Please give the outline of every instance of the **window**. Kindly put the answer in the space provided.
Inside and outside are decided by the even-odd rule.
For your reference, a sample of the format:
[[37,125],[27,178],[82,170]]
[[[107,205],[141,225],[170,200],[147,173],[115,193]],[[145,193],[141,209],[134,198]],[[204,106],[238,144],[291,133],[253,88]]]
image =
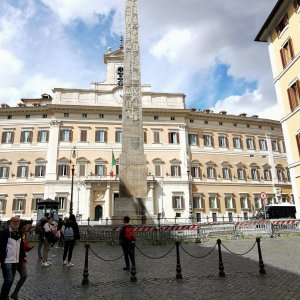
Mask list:
[[196,222],[201,222],[201,213],[196,213]]
[[27,178],[28,176],[28,166],[22,165],[23,166],[18,166],[17,169],[17,177],[20,178]]
[[12,144],[14,139],[14,132],[10,131],[4,131],[2,134],[2,138],[1,143],[4,144]]
[[275,151],[279,152],[277,151],[279,151],[278,142],[276,140],[272,140],[271,142],[272,146],[272,150]]
[[8,178],[9,174],[9,167],[5,165],[1,165],[0,168],[0,177],[1,179],[6,178]]
[[247,196],[240,196],[241,209],[247,209],[249,208],[248,204],[248,200]]
[[245,178],[245,172],[244,168],[239,167],[238,169],[237,167],[237,176],[238,180],[244,180]]
[[13,206],[12,210],[15,211],[23,211],[25,210],[25,206],[26,202],[24,198],[17,198],[13,199]]
[[47,130],[39,130],[38,132],[38,136],[37,141],[41,143],[45,143],[48,142],[49,138],[49,131]]
[[231,179],[230,171],[229,167],[223,167],[222,169],[223,179],[227,180]]
[[88,133],[87,129],[80,129],[80,142],[87,142],[88,140],[88,136],[87,138]]
[[99,114],[99,118],[102,119],[104,118],[104,114]]
[[203,135],[204,142],[204,146],[211,147],[213,146],[213,142],[212,137],[213,136],[206,134]]
[[179,144],[179,132],[169,132],[169,143],[172,144]]
[[279,36],[288,24],[288,18],[287,13],[279,23],[276,28],[277,35]]
[[26,115],[25,117],[26,119],[30,119],[30,115]]
[[282,152],[285,153],[286,153],[286,148],[285,143],[283,140],[281,144],[282,144]]
[[213,212],[212,214],[212,218],[213,222],[217,222],[217,213]]
[[201,178],[201,170],[199,166],[191,166],[191,176],[194,178]]
[[229,222],[233,222],[233,213],[232,212],[228,212],[228,220]]
[[239,137],[233,137],[233,145],[235,149],[241,149],[241,138]]
[[47,114],[43,114],[42,118],[47,118]]
[[217,197],[215,196],[211,196],[210,195],[209,200],[210,209],[215,209],[219,208],[217,206]]
[[162,176],[162,164],[155,164],[154,167],[154,175],[156,176],[160,176],[158,177]]
[[281,168],[276,168],[277,179],[280,181],[284,181],[284,176],[283,169]]
[[70,166],[66,164],[61,164],[59,165],[58,166],[58,176],[69,176],[70,172]]
[[72,130],[70,129],[61,129],[60,132],[60,141],[63,142],[71,142],[72,140]]
[[79,172],[79,176],[80,176],[83,177],[81,176],[86,176],[86,164],[82,163],[81,162],[78,166]]
[[61,210],[65,210],[66,208],[67,197],[65,196],[59,196],[54,198],[56,199],[55,200],[59,202],[59,209]]
[[122,139],[122,131],[120,130],[116,130],[115,133],[115,142],[117,143],[121,143]]
[[161,131],[152,131],[153,135],[153,142],[154,144],[158,144],[161,143]]
[[249,137],[245,139],[247,140],[246,141],[247,149],[249,150],[253,150],[255,149],[254,145],[254,141],[253,137]]
[[219,125],[222,126],[223,124],[223,122],[219,122]]
[[101,176],[105,175],[105,166],[102,164],[98,164],[100,165],[95,165],[95,175],[97,176]]
[[32,211],[36,211],[37,209],[37,203],[43,200],[43,196],[39,195],[40,196],[35,196],[32,198],[31,209]]
[[190,123],[194,123],[194,120],[192,119],[190,119]]
[[182,196],[178,195],[174,195],[176,196],[172,196],[173,208],[174,209],[182,209],[183,207],[183,200]]
[[1,197],[0,200],[0,210],[1,212],[5,212],[6,210],[6,201],[7,203],[6,199]]
[[24,130],[26,131],[22,131],[21,133],[20,142],[23,143],[30,143],[32,140],[32,131]]
[[35,168],[35,177],[43,177],[45,176],[45,172],[46,166],[44,165],[37,165]]
[[119,115],[119,119],[122,119],[122,115]]
[[95,142],[99,142],[103,143],[107,141],[107,131],[103,129],[99,129],[95,131]]
[[122,68],[121,66],[117,68],[117,82],[118,86],[123,86],[123,66]]
[[194,145],[194,146],[198,145],[198,135],[196,134],[188,134],[188,139],[189,145]]
[[173,116],[171,116],[170,119],[171,121],[175,121],[175,117]]
[[227,148],[227,138],[224,136],[220,136],[218,137],[219,143],[219,147],[225,148],[226,146]]
[[64,117],[67,118],[69,117],[69,113],[64,113]]
[[289,87],[287,91],[288,93],[289,101],[291,110],[293,111],[296,107],[300,105],[300,82],[298,79],[296,82]]
[[261,151],[267,151],[267,143],[265,139],[259,139],[259,147]]
[[154,120],[159,120],[159,117],[158,116],[154,116]]
[[82,118],[87,118],[87,113],[82,113]]
[[8,115],[7,118],[8,119],[12,119],[12,115]]
[[280,50],[281,57],[283,68],[284,68],[291,62],[294,57],[294,52],[293,48],[292,41],[290,38],[283,46]]
[[234,209],[232,196],[231,195],[229,196],[225,196],[225,203],[226,209]]
[[257,167],[253,167],[255,168],[251,168],[251,179],[254,180],[259,180],[259,176],[258,172]]
[[179,165],[172,165],[171,168],[171,176],[174,177],[180,177],[181,175],[181,169]]
[[249,219],[248,214],[249,213],[245,212],[243,214],[244,220],[248,220]]
[[204,124],[208,124],[208,121],[206,120],[204,120]]
[[201,197],[199,196],[193,196],[193,208],[200,209],[202,208],[201,201]]
[[260,196],[256,195],[255,197],[254,195],[254,201],[255,209],[258,210],[262,207],[261,200]]
[[[287,180],[290,182],[291,181],[290,172],[288,168],[286,168]],[[300,150],[299,153],[300,155]]]
[[208,166],[207,169],[207,178],[210,179],[215,179],[215,168],[212,166]]
[[264,176],[264,180],[266,181],[270,181],[272,178],[271,174],[271,170],[269,169],[264,169],[263,172]]

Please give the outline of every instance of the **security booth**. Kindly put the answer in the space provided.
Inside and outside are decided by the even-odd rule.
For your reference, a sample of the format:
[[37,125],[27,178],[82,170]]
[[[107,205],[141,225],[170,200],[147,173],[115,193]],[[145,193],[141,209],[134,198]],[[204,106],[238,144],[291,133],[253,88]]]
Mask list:
[[52,217],[53,220],[58,221],[58,214],[59,206],[59,202],[49,198],[37,202],[37,221],[43,218],[45,213],[49,213],[49,216]]

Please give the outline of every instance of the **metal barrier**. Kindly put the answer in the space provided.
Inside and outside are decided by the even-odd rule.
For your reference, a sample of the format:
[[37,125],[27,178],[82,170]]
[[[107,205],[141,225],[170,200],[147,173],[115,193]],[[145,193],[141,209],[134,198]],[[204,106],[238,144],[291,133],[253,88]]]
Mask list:
[[268,220],[248,220],[250,221],[245,221],[237,222],[234,224],[235,228],[235,234],[238,236],[250,236],[267,235],[271,235],[272,233],[272,223]]
[[274,237],[278,236],[282,233],[300,233],[300,221],[298,220],[284,219],[286,220],[272,220],[272,235],[270,236]]

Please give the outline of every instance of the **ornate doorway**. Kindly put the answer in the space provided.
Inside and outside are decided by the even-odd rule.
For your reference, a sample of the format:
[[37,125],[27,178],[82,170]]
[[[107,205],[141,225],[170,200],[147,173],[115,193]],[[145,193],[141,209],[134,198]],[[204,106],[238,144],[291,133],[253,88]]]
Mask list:
[[95,221],[99,221],[98,220],[103,218],[103,207],[101,205],[97,205],[95,208]]

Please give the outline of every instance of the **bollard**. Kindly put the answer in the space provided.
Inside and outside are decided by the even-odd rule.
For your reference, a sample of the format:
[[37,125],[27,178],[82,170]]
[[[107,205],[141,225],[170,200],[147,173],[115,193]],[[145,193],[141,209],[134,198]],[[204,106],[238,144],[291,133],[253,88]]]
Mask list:
[[217,241],[218,246],[219,260],[219,277],[225,277],[224,267],[223,265],[222,258],[221,245],[221,241],[219,238]]
[[181,273],[182,271],[180,261],[180,256],[179,249],[180,241],[177,241],[175,242],[176,248],[177,263],[176,268],[176,279],[182,279],[182,273]]
[[264,265],[261,252],[260,242],[260,238],[259,237],[257,238],[256,239],[258,249],[259,261],[259,274],[266,274],[266,272],[264,268]]
[[131,276],[130,281],[132,282],[136,282],[137,280],[136,276],[136,272],[135,255],[135,242],[133,242],[135,241],[131,242],[129,251],[131,251],[132,264],[131,271]]
[[83,274],[82,286],[88,286],[89,284],[89,280],[88,263],[88,258],[89,250],[90,246],[89,243],[86,243],[85,246],[86,249],[85,254],[85,262]]

